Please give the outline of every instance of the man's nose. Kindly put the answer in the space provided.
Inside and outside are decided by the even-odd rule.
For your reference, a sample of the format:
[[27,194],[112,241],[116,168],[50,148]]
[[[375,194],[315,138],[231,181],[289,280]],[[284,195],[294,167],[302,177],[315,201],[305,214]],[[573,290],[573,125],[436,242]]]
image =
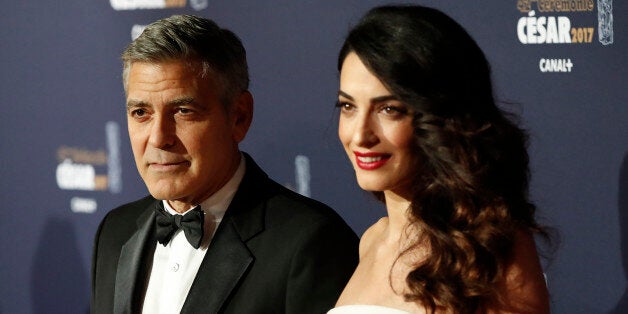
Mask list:
[[176,136],[176,125],[173,117],[168,117],[164,115],[155,115],[153,118],[153,122],[151,126],[149,138],[149,144],[154,147],[161,148],[166,148],[174,145]]

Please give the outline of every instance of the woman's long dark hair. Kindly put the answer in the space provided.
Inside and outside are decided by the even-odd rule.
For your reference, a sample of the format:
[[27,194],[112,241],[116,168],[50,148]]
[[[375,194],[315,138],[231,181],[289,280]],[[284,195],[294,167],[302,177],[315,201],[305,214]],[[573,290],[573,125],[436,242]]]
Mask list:
[[347,54],[355,52],[368,69],[396,96],[414,111],[415,150],[421,165],[415,176],[410,210],[412,223],[422,232],[408,251],[420,246],[430,248],[428,257],[413,268],[406,280],[410,289],[405,298],[419,303],[434,311],[439,308],[452,310],[456,313],[474,313],[489,302],[500,299],[496,284],[504,279],[504,269],[510,257],[516,233],[523,230],[544,234],[535,221],[535,207],[528,199],[529,172],[528,168],[527,135],[508,115],[498,108],[494,100],[489,65],[483,52],[462,26],[439,10],[418,6],[386,6],[372,9],[349,33],[341,50],[338,61],[339,72]]

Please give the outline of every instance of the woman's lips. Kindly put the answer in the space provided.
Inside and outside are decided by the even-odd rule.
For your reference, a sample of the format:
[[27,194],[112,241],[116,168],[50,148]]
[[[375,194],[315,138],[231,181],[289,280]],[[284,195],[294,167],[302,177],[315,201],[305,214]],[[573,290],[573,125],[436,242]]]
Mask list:
[[387,161],[391,158],[391,155],[389,154],[370,152],[365,153],[359,152],[354,151],[356,163],[358,167],[364,170],[374,170],[384,166]]

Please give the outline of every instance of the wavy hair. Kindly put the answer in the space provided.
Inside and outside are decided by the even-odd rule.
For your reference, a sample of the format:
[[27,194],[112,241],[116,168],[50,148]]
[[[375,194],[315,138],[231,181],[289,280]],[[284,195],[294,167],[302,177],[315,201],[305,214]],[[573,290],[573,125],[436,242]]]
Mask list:
[[240,40],[232,31],[219,27],[214,21],[204,18],[191,15],[174,15],[149,24],[139,37],[129,44],[122,54],[123,68],[123,84],[126,92],[129,72],[133,62],[143,62],[156,63],[175,60],[191,62],[192,61],[199,61],[201,65],[201,77],[212,73],[219,80],[223,89],[221,93],[221,100],[226,107],[230,105],[234,98],[240,93],[247,90],[249,85],[249,75],[245,49]]
[[436,9],[413,5],[377,7],[368,12],[349,33],[339,54],[338,71],[349,52],[356,53],[369,70],[396,96],[413,110],[414,150],[422,162],[413,180],[413,193],[409,210],[412,224],[422,231],[407,252],[419,247],[429,247],[429,256],[413,267],[406,279],[409,290],[404,296],[406,300],[418,302],[434,312],[439,308],[452,310],[456,313],[474,313],[490,301],[499,299],[496,283],[504,279],[504,269],[511,254],[516,232],[523,230],[545,234],[535,221],[535,207],[528,199],[529,176],[526,132],[516,125],[513,117],[499,109],[494,99],[489,64],[483,52],[463,27],[446,15]]

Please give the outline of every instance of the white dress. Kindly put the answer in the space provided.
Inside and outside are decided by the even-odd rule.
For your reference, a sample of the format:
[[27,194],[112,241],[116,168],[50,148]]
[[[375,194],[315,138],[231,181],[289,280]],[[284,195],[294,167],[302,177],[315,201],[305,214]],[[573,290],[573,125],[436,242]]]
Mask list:
[[406,311],[393,308],[375,305],[344,305],[332,309],[327,312],[327,314],[412,314]]

